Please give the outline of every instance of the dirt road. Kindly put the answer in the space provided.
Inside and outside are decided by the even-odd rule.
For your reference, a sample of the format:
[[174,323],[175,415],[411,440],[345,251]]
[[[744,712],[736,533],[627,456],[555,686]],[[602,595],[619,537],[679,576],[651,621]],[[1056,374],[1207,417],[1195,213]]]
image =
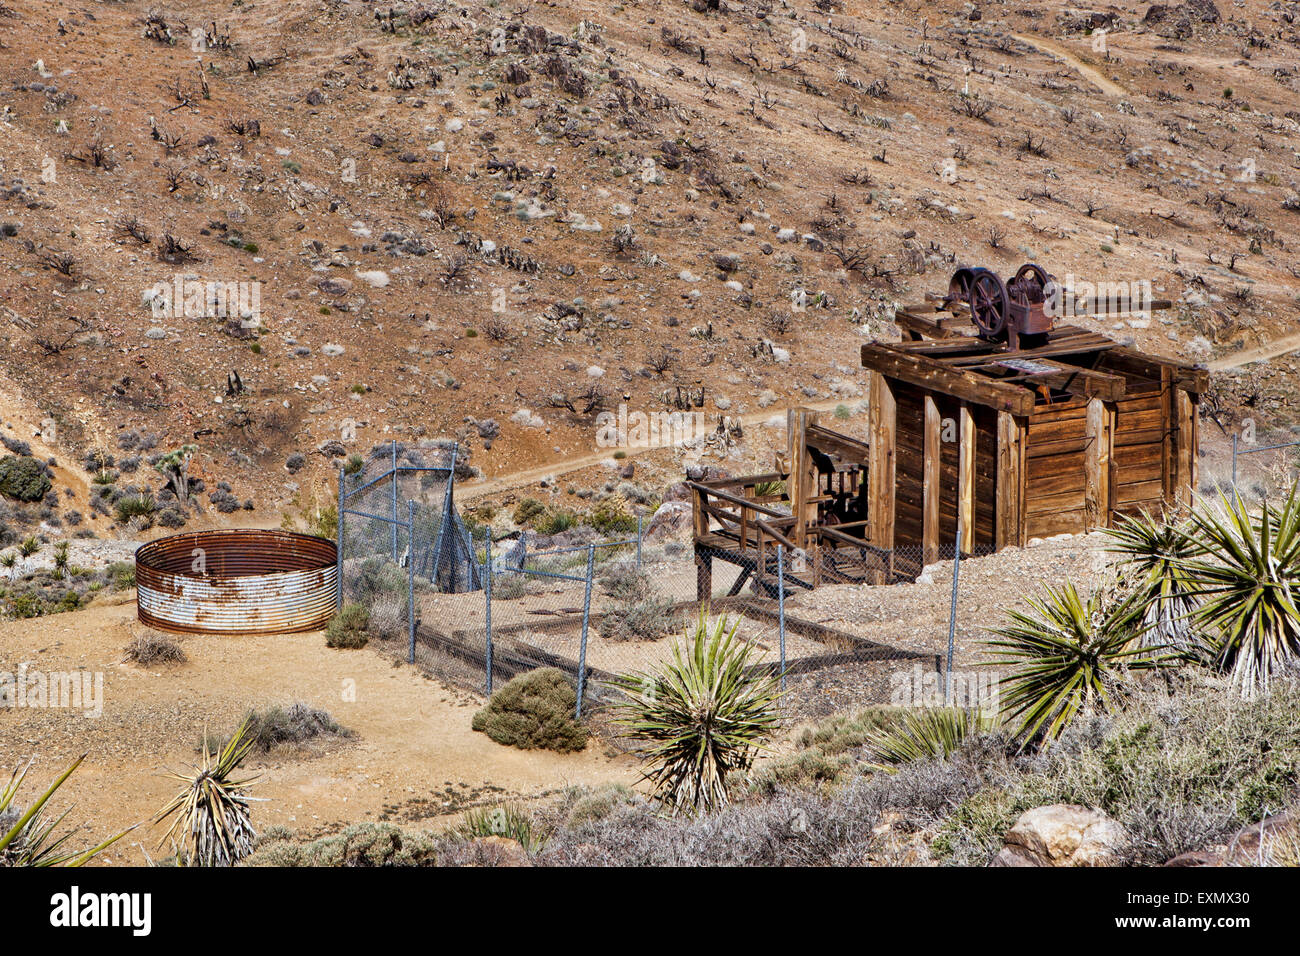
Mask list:
[[1083,62],[1070,52],[1058,44],[1042,38],[1021,34],[1014,34],[1015,38],[1053,57],[1061,60],[1074,69],[1100,90],[1110,96],[1128,96],[1127,90],[1106,77],[1099,71]]

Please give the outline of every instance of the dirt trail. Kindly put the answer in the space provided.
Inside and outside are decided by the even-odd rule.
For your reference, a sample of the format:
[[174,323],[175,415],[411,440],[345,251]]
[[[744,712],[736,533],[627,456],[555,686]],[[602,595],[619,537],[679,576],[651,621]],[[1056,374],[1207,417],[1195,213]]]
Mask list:
[[[385,818],[419,828],[435,829],[457,819],[467,805],[533,798],[570,784],[634,783],[636,767],[628,757],[608,755],[598,743],[573,756],[503,747],[470,729],[470,720],[482,701],[393,663],[379,652],[327,650],[322,632],[283,636],[181,638],[189,662],[179,666],[144,668],[121,663],[123,649],[138,626],[133,591],[117,594],[82,611],[0,624],[0,672],[15,673],[20,663],[45,674],[83,671],[103,674],[102,715],[92,718],[75,709],[0,707],[0,767],[7,771],[35,757],[29,785],[42,788],[79,753],[89,757],[55,797],[58,813],[76,802],[68,820],[87,824],[75,842],[92,841],[149,818],[171,795],[174,783],[159,773],[165,768],[184,769],[193,763],[204,726],[214,734],[228,734],[248,709],[301,700],[327,711],[358,735],[353,740],[305,751],[278,749],[249,757],[248,768],[261,774],[253,817],[259,830],[277,823],[310,835],[353,822]],[[143,864],[142,850],[156,857],[160,831],[142,827],[109,851],[101,862]]]
[[1122,87],[1106,77],[1098,70],[1084,63],[1073,54],[1058,44],[1041,38],[1022,34],[1014,34],[1015,38],[1047,54],[1063,61],[1078,72],[1101,91],[1111,96],[1127,96],[1128,92]]
[[1300,350],[1300,334],[1285,337],[1276,341],[1250,349],[1245,349],[1208,363],[1208,368],[1212,371],[1226,371],[1257,362],[1271,360]]
[[[456,490],[459,500],[463,501],[489,494],[510,490],[539,481],[550,476],[560,476],[598,465],[611,457],[611,450],[601,450],[546,465],[521,470],[489,478],[484,482],[472,485],[458,485]],[[743,427],[756,425],[782,413],[775,407],[734,417]],[[830,411],[842,404],[848,404],[842,399],[835,399],[801,406],[816,411]],[[639,449],[626,449],[627,460],[673,447],[668,444]]]

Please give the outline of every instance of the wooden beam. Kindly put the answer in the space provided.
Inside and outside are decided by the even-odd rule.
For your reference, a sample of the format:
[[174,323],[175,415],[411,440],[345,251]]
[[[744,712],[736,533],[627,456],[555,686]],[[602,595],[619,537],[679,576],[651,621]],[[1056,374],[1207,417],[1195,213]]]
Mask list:
[[[931,315],[927,316],[918,314],[905,307],[895,310],[894,323],[904,330],[933,338],[948,338],[958,334]],[[968,318],[956,324],[967,325],[971,324]]]
[[697,546],[695,553],[695,558],[697,574],[697,602],[710,602],[712,594],[712,557]]
[[1028,419],[1002,411],[998,417],[998,462],[996,496],[995,549],[1013,546],[1024,547],[1026,542],[1026,509],[1025,492]]
[[927,565],[937,562],[939,555],[940,532],[941,460],[942,451],[941,418],[937,405],[932,395],[928,394],[924,396],[923,517],[923,563]]
[[975,490],[976,430],[973,416],[968,405],[964,403],[959,408],[959,502],[962,530],[960,545],[963,554],[973,554],[975,542]]
[[1023,416],[1031,413],[1036,398],[1033,392],[1020,386],[1002,384],[975,373],[954,369],[936,360],[882,343],[862,345],[861,362],[865,368],[928,390],[939,391],[966,401]]
[[1112,521],[1111,508],[1111,489],[1114,427],[1116,412],[1114,405],[1095,398],[1089,401],[1086,428],[1086,445],[1084,455],[1085,485],[1084,497],[1085,529],[1109,527]]
[[810,424],[806,430],[807,443],[824,452],[833,453],[844,459],[851,461],[866,462],[869,450],[869,444],[818,425]]
[[1198,366],[1190,366],[1168,357],[1146,352],[1138,352],[1129,347],[1117,345],[1101,354],[1096,365],[1099,370],[1120,372],[1143,377],[1152,381],[1162,381],[1163,370],[1168,368],[1173,386],[1198,395],[1208,390],[1209,369]]
[[1161,479],[1162,497],[1166,507],[1175,507],[1177,503],[1176,489],[1177,485],[1175,437],[1176,424],[1173,370],[1167,366],[1161,366],[1161,422],[1163,436],[1161,446]]
[[787,458],[790,470],[789,489],[791,511],[797,518],[791,533],[791,539],[795,547],[806,548],[807,526],[816,522],[817,506],[811,499],[815,496],[817,487],[817,474],[807,447],[808,438],[807,429],[816,422],[816,413],[806,408],[799,407],[787,409]]
[[[1021,360],[1037,366],[1049,367],[1056,370],[1051,372],[1025,372],[1017,377],[1017,382],[1035,387],[1043,385],[1083,398],[1099,398],[1111,402],[1120,400],[1125,395],[1126,379],[1121,375],[1088,369],[1041,357],[1031,357]],[[989,360],[989,366],[1016,371],[1017,356],[1015,352]]]
[[870,432],[871,438],[868,473],[869,511],[868,538],[873,545],[884,550],[892,550],[895,543],[895,485],[897,409],[893,390],[887,377],[878,372],[872,372],[870,384]]
[[1184,389],[1175,389],[1175,451],[1176,473],[1175,499],[1181,506],[1190,508],[1198,485],[1199,455],[1199,396]]

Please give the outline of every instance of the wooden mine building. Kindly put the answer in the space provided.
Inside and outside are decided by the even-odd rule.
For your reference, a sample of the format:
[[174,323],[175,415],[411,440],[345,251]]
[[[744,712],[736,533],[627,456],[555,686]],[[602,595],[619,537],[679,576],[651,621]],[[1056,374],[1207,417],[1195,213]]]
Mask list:
[[969,311],[950,297],[900,309],[895,320],[904,333],[903,342],[864,344],[860,362],[870,373],[870,432],[866,443],[818,425],[816,413],[797,408],[788,413],[788,448],[771,473],[721,481],[691,482],[699,598],[710,596],[715,558],[743,567],[732,594],[751,579],[770,593],[774,587],[777,544],[796,556],[785,568],[786,587],[813,587],[825,583],[881,583],[914,577],[923,565],[954,554],[960,514],[962,554],[978,554],[1026,544],[1027,539],[1109,526],[1118,514],[1186,506],[1197,484],[1199,400],[1207,385],[1208,371],[1130,347],[1084,328],[1062,323],[1046,334],[1001,341],[974,333]]

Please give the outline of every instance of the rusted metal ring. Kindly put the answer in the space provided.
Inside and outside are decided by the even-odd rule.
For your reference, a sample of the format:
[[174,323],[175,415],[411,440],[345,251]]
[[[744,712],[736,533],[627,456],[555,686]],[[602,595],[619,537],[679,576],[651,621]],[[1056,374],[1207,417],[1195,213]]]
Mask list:
[[147,543],[135,551],[138,618],[141,622],[157,629],[186,633],[233,634],[268,634],[297,632],[321,628],[335,610],[338,586],[335,543],[319,537],[289,532],[251,529],[234,529],[176,534]]

